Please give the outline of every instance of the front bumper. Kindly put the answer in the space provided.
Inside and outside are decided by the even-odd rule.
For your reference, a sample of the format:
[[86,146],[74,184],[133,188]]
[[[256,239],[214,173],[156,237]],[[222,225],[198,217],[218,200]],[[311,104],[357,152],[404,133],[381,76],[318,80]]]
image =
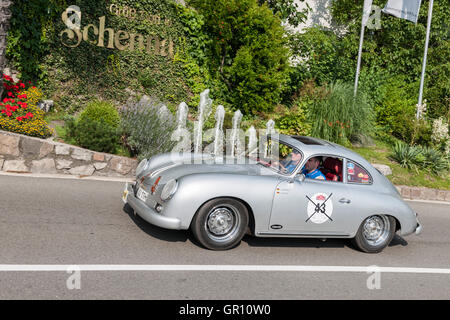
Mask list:
[[179,230],[181,225],[181,220],[177,218],[170,217],[166,217],[158,213],[153,209],[148,206],[142,201],[135,197],[134,191],[132,185],[132,184],[127,183],[124,190],[123,201],[131,206],[136,214],[137,214],[146,221],[152,224],[163,228]]

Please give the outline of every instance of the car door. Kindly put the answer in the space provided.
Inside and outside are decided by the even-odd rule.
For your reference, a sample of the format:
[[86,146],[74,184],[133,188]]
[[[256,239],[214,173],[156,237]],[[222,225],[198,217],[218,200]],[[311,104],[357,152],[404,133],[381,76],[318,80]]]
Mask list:
[[275,191],[271,213],[269,228],[273,233],[291,235],[318,236],[346,236],[345,220],[349,218],[351,202],[346,184],[342,182],[338,182],[323,180],[309,179],[301,180],[297,178],[291,181],[285,180],[280,182],[277,186]]

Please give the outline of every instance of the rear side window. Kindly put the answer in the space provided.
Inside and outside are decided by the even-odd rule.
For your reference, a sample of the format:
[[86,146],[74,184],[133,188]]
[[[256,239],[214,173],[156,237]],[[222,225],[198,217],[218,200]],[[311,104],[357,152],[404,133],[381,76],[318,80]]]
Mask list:
[[347,179],[348,183],[368,184],[372,184],[372,179],[367,170],[362,167],[358,164],[352,161],[348,160],[347,163]]

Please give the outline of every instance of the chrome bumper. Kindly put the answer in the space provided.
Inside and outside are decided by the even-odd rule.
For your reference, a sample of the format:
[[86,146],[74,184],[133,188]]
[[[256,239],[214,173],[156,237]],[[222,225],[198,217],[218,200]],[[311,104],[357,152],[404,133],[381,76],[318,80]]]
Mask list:
[[124,190],[123,201],[131,206],[135,212],[137,214],[146,221],[154,225],[164,228],[171,229],[180,230],[181,223],[180,219],[170,217],[166,217],[158,213],[153,209],[148,206],[143,202],[135,197],[133,189],[131,184],[127,183]]
[[422,228],[423,229],[421,224],[419,222],[418,217],[418,213],[415,213],[416,217],[417,225],[415,230],[415,234],[418,235],[422,232]]
[[420,224],[418,221],[417,226],[415,230],[415,234],[417,235],[421,234],[423,228],[421,224]]

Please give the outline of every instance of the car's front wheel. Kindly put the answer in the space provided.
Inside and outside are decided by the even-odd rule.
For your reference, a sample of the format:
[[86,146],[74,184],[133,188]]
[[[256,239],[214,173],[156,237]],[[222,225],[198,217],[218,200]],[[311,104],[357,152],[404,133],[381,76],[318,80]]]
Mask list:
[[396,226],[396,222],[394,218],[390,216],[384,215],[374,215],[365,219],[362,223],[354,239],[353,238],[353,243],[361,250],[368,253],[377,253],[382,251],[392,240],[395,234]]
[[206,202],[198,211],[194,217],[191,225],[191,229],[196,239],[205,247],[212,250],[226,250],[238,245],[245,233],[248,225],[248,211],[245,205],[236,199],[228,198],[217,198]]

